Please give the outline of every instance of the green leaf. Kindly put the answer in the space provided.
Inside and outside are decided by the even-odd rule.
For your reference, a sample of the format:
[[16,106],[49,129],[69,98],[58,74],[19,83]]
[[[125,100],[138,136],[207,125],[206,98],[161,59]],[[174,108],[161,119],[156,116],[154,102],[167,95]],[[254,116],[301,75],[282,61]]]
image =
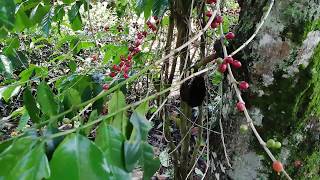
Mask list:
[[121,168],[124,168],[124,159],[123,146],[125,138],[124,138],[122,134],[118,129],[114,128],[110,125],[109,125],[104,122],[104,123],[100,124],[96,135],[95,143],[100,147],[108,161],[109,162],[113,165],[115,165]]
[[[98,114],[96,109],[91,112],[87,123],[91,122],[97,119],[98,118]],[[90,127],[86,127],[84,130],[84,133],[87,137],[90,133],[92,128],[93,128],[91,125]],[[97,140],[97,135],[96,138]]]
[[134,128],[134,130],[131,135],[130,140],[133,141],[146,141],[147,139],[148,132],[151,128],[150,122],[141,114],[136,111],[131,115],[130,121]]
[[104,63],[108,63],[111,60],[113,60],[113,63],[116,64],[120,63],[120,55],[123,54],[127,54],[128,52],[128,47],[127,45],[123,45],[119,46],[120,45],[107,44],[109,45],[106,45],[102,48],[105,52],[104,59]]
[[68,4],[70,4],[74,2],[76,0],[63,0],[63,3]]
[[22,10],[18,10],[16,14],[16,19],[15,24],[14,28],[15,26],[16,31],[20,32],[24,30],[26,28],[27,28],[31,27],[32,23],[26,13]]
[[51,9],[50,10],[50,6],[44,6],[40,3],[31,11],[30,16],[30,20],[32,21],[33,25],[35,25],[39,23],[41,23],[41,22],[43,19]]
[[12,65],[10,60],[5,56],[4,55],[0,55],[0,72],[1,74],[5,72],[6,73],[12,75],[13,71]]
[[48,76],[48,71],[47,67],[43,67],[34,65],[31,64],[28,68],[22,71],[19,75],[20,79],[19,81],[24,83],[24,82],[28,80],[32,77],[35,76],[39,78],[44,78]]
[[[113,94],[111,99],[108,104],[109,106],[109,113],[113,113],[125,107],[126,107],[125,97],[123,93],[119,90],[120,91],[117,91]],[[126,134],[126,129],[128,121],[125,110],[121,112],[112,117],[112,121],[113,127],[117,128],[118,129],[127,137]]]
[[[71,88],[64,92],[64,93],[63,99],[64,109],[69,109],[81,103],[81,97],[80,93],[76,90],[72,88]],[[68,114],[68,117],[71,118],[76,115],[77,111],[75,111]]]
[[147,112],[148,114],[149,109],[149,105],[148,101],[146,102],[145,102],[141,104],[136,108],[136,112],[140,113],[142,115],[146,116]]
[[68,15],[69,19],[72,29],[76,31],[76,30],[80,30],[82,27],[82,23],[81,16],[79,12],[79,10],[82,4],[80,1],[77,1],[71,8],[68,12]]
[[7,103],[11,98],[12,97],[18,94],[20,90],[21,86],[15,85],[11,85],[1,88],[0,89],[0,99],[3,98]]
[[24,127],[25,128],[27,124],[30,119],[30,117],[28,113],[26,112],[21,116],[18,127],[17,128],[18,131],[24,131]]
[[154,3],[152,8],[153,12],[153,16],[154,15],[158,17],[162,17],[168,8],[169,2],[168,4],[168,0],[154,0]]
[[37,123],[41,122],[39,117],[40,111],[37,106],[36,102],[29,88],[28,87],[24,90],[23,99],[24,105],[26,108],[28,113],[31,118],[32,122]]
[[3,52],[6,56],[10,55],[14,55],[15,54],[15,50],[19,48],[20,44],[18,37],[13,37],[11,38],[6,41],[6,45],[4,49],[3,48]]
[[86,180],[91,180],[110,179],[110,169],[109,165],[104,157],[101,151],[95,144],[85,137],[78,134],[72,134],[67,136],[54,152],[50,165],[52,173],[49,179],[54,180],[68,179],[73,180],[81,179]]
[[142,12],[144,12],[144,16],[146,20],[147,19],[150,17],[153,4],[153,0],[137,0],[136,3],[136,12],[139,16]]
[[15,14],[15,4],[13,0],[1,0],[0,3],[0,28],[3,27],[10,30],[14,27],[15,19],[14,12]]
[[131,142],[126,140],[124,145],[124,149],[125,163],[127,171],[131,172],[135,167],[141,157],[142,153],[141,148],[141,142]]
[[30,180],[36,180],[45,178],[49,178],[50,172],[48,161],[44,151],[44,143],[39,143],[36,138],[28,137],[23,137],[15,141],[6,149],[0,154],[0,164],[4,165],[6,166],[1,166],[0,171],[0,179],[9,179]]
[[50,32],[51,26],[53,20],[54,12],[54,6],[52,6],[47,14],[46,14],[42,20],[41,24],[42,26],[42,30],[44,33],[46,37],[48,37]]
[[13,69],[16,70],[23,70],[27,68],[28,66],[28,60],[24,53],[20,51],[13,50],[13,53],[11,54],[6,54],[6,55],[11,62],[12,66]]
[[55,22],[60,21],[62,21],[64,16],[65,16],[65,14],[64,5],[59,5],[57,6],[56,6],[54,15],[53,19]]
[[83,49],[89,49],[93,47],[95,47],[95,43],[91,42],[88,42],[82,41],[78,43],[76,47],[76,53],[78,53]]
[[154,158],[154,156],[153,147],[145,142],[142,146],[143,152],[142,159],[141,157],[141,162],[143,169],[143,179],[147,180],[151,179],[151,178],[159,168],[160,166],[160,162],[159,158]]
[[39,103],[41,111],[45,114],[51,117],[57,114],[59,109],[59,107],[57,103],[54,98],[54,95],[49,86],[44,82],[43,82],[39,84],[37,91],[37,102]]
[[221,84],[221,82],[223,78],[223,76],[220,72],[216,71],[215,72],[212,78],[212,81],[211,81],[213,85],[218,85],[220,82]]

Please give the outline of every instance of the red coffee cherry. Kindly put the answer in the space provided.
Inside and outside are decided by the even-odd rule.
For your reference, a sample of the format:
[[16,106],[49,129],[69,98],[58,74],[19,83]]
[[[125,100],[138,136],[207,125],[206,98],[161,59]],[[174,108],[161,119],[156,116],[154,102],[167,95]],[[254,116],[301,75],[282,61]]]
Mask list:
[[245,90],[249,88],[249,84],[245,81],[241,81],[239,84],[239,89],[241,90]]
[[224,64],[220,64],[218,68],[218,71],[222,73],[224,73],[227,69],[227,64],[223,63]]
[[235,38],[235,34],[232,32],[228,32],[225,36],[226,39],[230,40]]
[[229,64],[227,63],[232,64],[234,60],[233,59],[232,57],[228,56],[226,58],[225,56],[223,63],[227,64]]
[[235,59],[232,63],[232,66],[236,69],[240,68],[242,65],[240,61],[236,60]]
[[238,102],[236,105],[237,109],[241,112],[245,110],[245,103],[243,102]]
[[102,87],[104,91],[107,91],[109,89],[109,85],[108,84],[104,84]]
[[274,171],[277,171],[275,172],[280,173],[282,170],[283,172],[283,166],[281,162],[279,161],[274,161],[272,166]]

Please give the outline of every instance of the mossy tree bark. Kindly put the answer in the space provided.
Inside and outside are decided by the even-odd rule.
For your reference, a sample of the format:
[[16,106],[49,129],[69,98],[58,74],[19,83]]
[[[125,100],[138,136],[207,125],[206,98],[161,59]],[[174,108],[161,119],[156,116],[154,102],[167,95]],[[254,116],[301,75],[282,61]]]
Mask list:
[[[243,93],[247,105],[261,135],[265,141],[271,138],[275,138],[283,144],[282,150],[272,150],[277,158],[283,162],[289,174],[297,179],[311,178],[320,179],[320,69],[320,2],[316,0],[294,0],[290,1],[276,1],[274,6],[266,22],[257,36],[250,45],[234,57],[244,64],[240,71],[235,71],[237,80],[247,80],[250,84],[250,91]],[[276,174],[272,173],[271,162],[265,154],[262,161],[259,155],[264,153],[258,143],[252,145],[256,140],[252,135],[239,135],[239,125],[246,122],[234,107],[234,102],[229,102],[229,105],[224,107],[223,112],[225,133],[230,135],[226,136],[226,141],[228,152],[232,159],[234,170],[227,171],[228,176],[240,178],[251,178],[243,174],[238,174],[244,163],[248,162],[245,167],[247,169],[251,168],[250,176],[254,179],[262,175],[271,178],[276,178]],[[270,1],[240,0],[241,11],[238,25],[236,29],[236,36],[229,48],[230,52],[238,47],[251,36],[269,5]],[[225,99],[235,98],[231,89],[225,88]],[[266,168],[262,172],[258,170],[262,165]],[[225,158],[222,153],[221,159]],[[303,164],[300,168],[299,163]]]

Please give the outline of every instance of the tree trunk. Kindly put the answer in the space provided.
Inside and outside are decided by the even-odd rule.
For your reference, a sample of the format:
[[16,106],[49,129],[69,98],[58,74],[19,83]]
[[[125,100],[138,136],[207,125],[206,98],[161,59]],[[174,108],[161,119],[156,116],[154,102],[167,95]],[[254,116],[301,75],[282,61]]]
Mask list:
[[[238,81],[247,80],[250,84],[250,91],[243,93],[247,106],[260,134],[265,141],[272,138],[282,143],[282,150],[272,150],[273,154],[283,163],[288,173],[295,179],[320,179],[320,80],[320,0],[293,0],[289,1],[276,1],[268,18],[256,37],[245,49],[234,57],[242,62],[243,67],[235,72],[235,76]],[[281,179],[272,170],[272,161],[267,157],[262,148],[251,134],[243,135],[239,134],[239,125],[245,123],[243,115],[235,111],[234,101],[223,109],[228,113],[223,114],[225,133],[230,135],[225,136],[228,152],[231,157],[233,169],[226,171],[227,176],[233,179],[258,179],[263,176],[272,179]],[[260,1],[252,0],[245,1],[239,0],[241,8],[239,23],[236,29],[236,37],[229,48],[229,53],[241,45],[252,35],[269,5],[270,1],[264,0]],[[225,97],[235,99],[234,92],[225,88]],[[220,154],[221,160],[224,160],[224,155]]]

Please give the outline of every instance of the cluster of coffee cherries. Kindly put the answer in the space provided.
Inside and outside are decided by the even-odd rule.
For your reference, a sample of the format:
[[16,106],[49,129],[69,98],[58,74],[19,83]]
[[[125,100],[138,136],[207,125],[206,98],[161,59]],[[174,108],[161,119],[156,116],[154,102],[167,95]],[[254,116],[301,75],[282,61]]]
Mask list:
[[[132,60],[134,56],[141,52],[142,48],[141,47],[145,37],[146,38],[148,34],[147,30],[142,32],[139,32],[136,34],[134,42],[128,47],[129,53],[127,57],[126,57],[122,55],[120,56],[120,60],[121,60],[119,64],[114,64],[111,69],[111,71],[108,75],[113,78],[117,76],[120,72],[124,76],[122,77],[126,79],[129,78],[129,74],[128,74],[132,66]],[[159,25],[160,21],[158,17],[156,16],[152,16],[146,23],[146,24],[150,30],[154,32],[157,31],[157,25]],[[103,90],[107,91],[109,89],[109,85],[108,84],[104,84],[103,86]]]
[[[238,69],[241,68],[242,65],[240,61],[233,59],[233,57],[229,56],[228,56],[223,59],[224,60],[218,61],[216,62],[219,63],[218,71],[222,73],[225,73],[228,67],[228,64],[232,66],[234,69]],[[249,88],[249,84],[247,82],[243,81],[242,80],[239,84],[239,89],[243,91],[247,90]],[[243,101],[239,101],[236,105],[236,108],[241,112],[245,110],[245,104]],[[225,36],[225,38],[229,40],[234,38],[235,37],[234,33],[230,32],[228,32]]]
[[157,30],[157,27],[160,23],[160,19],[156,16],[152,16],[146,23],[146,24],[148,27],[148,28],[154,32],[158,31]]

